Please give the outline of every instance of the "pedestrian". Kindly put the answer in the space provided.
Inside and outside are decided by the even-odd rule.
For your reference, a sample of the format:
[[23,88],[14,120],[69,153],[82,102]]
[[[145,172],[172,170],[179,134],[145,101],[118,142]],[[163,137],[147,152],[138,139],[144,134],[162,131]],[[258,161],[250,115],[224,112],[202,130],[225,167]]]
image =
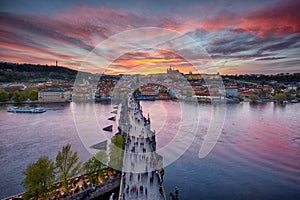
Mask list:
[[140,188],[140,192],[143,193],[143,186],[141,184]]
[[154,184],[153,183],[153,177],[154,176],[150,177],[150,185]]
[[160,184],[159,191],[162,195],[163,192],[162,187]]

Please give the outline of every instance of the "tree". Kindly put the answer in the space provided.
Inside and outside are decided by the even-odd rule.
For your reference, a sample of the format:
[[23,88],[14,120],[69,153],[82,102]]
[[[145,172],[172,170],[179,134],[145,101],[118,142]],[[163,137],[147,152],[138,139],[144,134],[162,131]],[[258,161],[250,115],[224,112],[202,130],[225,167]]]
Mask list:
[[16,102],[21,102],[26,100],[27,99],[26,96],[25,92],[21,92],[17,90],[18,91],[15,91],[12,97],[12,100]]
[[162,89],[161,88],[160,93],[163,93],[168,94],[168,91],[166,89]]
[[117,170],[122,170],[122,161],[123,149],[124,137],[120,135],[116,135],[110,140],[112,140],[110,146],[110,157],[109,166]]
[[8,101],[9,95],[9,93],[4,90],[0,90],[0,102],[4,102]]
[[101,150],[94,156],[85,163],[84,162],[83,168],[86,174],[88,174],[90,181],[94,184],[96,184],[98,180],[98,176],[100,175],[100,170],[107,166],[107,156],[105,151]]
[[275,87],[275,92],[278,93],[284,92],[282,91],[286,89],[286,87],[282,85],[281,85],[279,86],[276,88]]
[[295,100],[296,99],[296,95],[291,95],[290,97],[289,95],[289,100]]
[[279,93],[275,95],[274,98],[276,100],[280,102],[278,103],[284,103],[282,102],[286,100],[286,94],[282,93]]
[[252,101],[250,102],[254,102],[260,99],[259,98],[256,94],[251,93],[253,94],[250,94],[249,99]]
[[38,100],[38,91],[36,90],[31,90],[29,94],[29,98],[31,101],[35,101]]
[[79,158],[78,157],[77,152],[72,153],[74,152],[71,150],[71,146],[72,145],[68,144],[67,145],[63,147],[61,151],[59,151],[56,157],[56,168],[59,174],[59,177],[66,189],[68,189],[68,179],[74,176],[80,172],[81,166],[81,162],[79,162]]
[[296,90],[294,89],[292,89],[287,92],[290,94],[296,94]]
[[240,94],[238,94],[237,97],[239,100],[240,101],[244,101],[244,97]]
[[107,166],[107,155],[105,151],[104,150],[100,150],[94,157],[100,162],[102,163],[102,166],[101,167]]
[[52,161],[47,157],[40,157],[36,163],[29,164],[26,169],[23,173],[25,176],[23,184],[26,190],[26,192],[24,196],[25,199],[32,199],[30,198],[38,199],[40,198],[45,199],[46,194],[50,191],[51,191],[51,186],[54,180],[55,176],[55,166],[53,161]]

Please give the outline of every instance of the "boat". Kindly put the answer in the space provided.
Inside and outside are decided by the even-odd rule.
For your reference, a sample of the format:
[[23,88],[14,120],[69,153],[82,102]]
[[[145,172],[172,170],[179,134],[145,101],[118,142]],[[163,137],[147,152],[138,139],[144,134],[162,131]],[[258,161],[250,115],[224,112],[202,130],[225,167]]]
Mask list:
[[46,112],[46,110],[42,108],[25,107],[24,107],[11,107],[7,109],[7,112],[18,113],[42,113]]

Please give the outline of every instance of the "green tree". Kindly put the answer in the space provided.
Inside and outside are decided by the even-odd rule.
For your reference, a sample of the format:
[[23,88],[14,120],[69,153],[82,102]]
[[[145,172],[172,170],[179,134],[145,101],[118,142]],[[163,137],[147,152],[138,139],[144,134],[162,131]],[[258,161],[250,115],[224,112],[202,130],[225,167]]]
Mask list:
[[286,89],[286,87],[282,85],[281,85],[279,86],[276,88],[275,87],[275,92],[278,93],[284,92],[282,91]]
[[8,101],[9,95],[9,93],[4,90],[0,90],[0,102],[4,102]]
[[124,137],[120,135],[116,135],[110,140],[112,140],[110,146],[110,157],[109,166],[117,170],[122,170],[122,161],[123,149]]
[[102,166],[101,167],[107,166],[107,155],[105,151],[104,150],[100,150],[94,157],[100,162],[102,163]]
[[290,89],[288,93],[291,94],[296,94],[296,90],[295,89],[291,89],[291,91]]
[[51,191],[51,186],[54,180],[55,176],[55,166],[53,161],[52,161],[47,157],[40,157],[36,163],[29,164],[26,169],[23,173],[25,176],[23,184],[26,190],[24,197],[26,199],[38,199],[40,198],[45,199],[48,192]]
[[69,144],[67,144],[67,145],[63,147],[61,151],[59,151],[56,157],[56,168],[58,172],[60,180],[62,181],[66,189],[68,189],[68,179],[74,176],[80,172],[81,168],[81,162],[79,162],[79,158],[78,157],[77,152],[73,152],[71,149],[71,145]]
[[83,168],[85,173],[88,174],[90,181],[94,184],[98,183],[98,177],[100,174],[100,170],[107,166],[107,156],[105,151],[101,150],[94,156],[85,163],[84,162]]
[[253,94],[250,94],[249,99],[252,101],[250,102],[254,102],[260,99],[259,98],[256,94],[251,93]]
[[295,100],[296,99],[296,95],[291,95],[289,98],[289,100]]
[[36,90],[31,90],[29,94],[29,98],[31,101],[35,101],[38,100],[38,91]]
[[166,89],[162,89],[161,88],[160,93],[164,93],[168,94],[168,91]]
[[26,96],[25,92],[21,92],[17,90],[17,91],[14,92],[12,98],[13,101],[17,102],[21,102],[26,100],[27,99]]
[[237,97],[239,100],[240,101],[244,101],[244,97],[240,94],[238,94]]
[[286,94],[282,93],[279,93],[275,95],[274,98],[276,100],[280,102],[278,103],[283,103],[283,101],[285,101],[287,97],[286,98]]

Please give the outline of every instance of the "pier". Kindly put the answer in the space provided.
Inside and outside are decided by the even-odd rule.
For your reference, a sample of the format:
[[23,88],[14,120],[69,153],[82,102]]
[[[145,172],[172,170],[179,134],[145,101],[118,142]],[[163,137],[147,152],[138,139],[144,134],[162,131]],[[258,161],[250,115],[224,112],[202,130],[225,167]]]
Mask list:
[[143,114],[142,108],[138,101],[130,97],[122,106],[119,126],[123,131],[123,135],[125,138],[122,172],[119,196],[119,200],[144,200],[149,199],[162,200],[166,200],[166,197],[163,185],[163,158],[155,152],[156,150],[155,132],[150,130],[150,117],[146,118]]

